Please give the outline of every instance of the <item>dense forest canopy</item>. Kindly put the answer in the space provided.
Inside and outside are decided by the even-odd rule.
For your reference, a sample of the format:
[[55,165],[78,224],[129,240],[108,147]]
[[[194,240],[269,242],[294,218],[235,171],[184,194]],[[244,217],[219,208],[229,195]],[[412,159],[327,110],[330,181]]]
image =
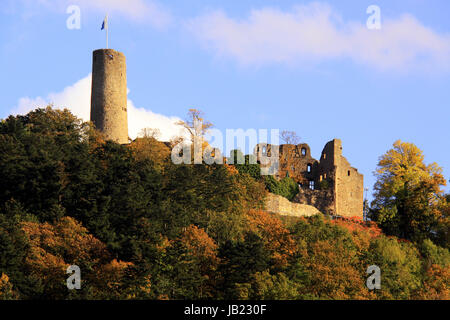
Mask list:
[[[126,146],[105,140],[91,125],[78,119],[67,110],[56,110],[49,108],[35,110],[23,116],[12,116],[0,122],[0,299],[449,299],[450,259],[448,235],[450,200],[438,187],[445,183],[437,166],[421,166],[423,160],[413,146],[399,143],[379,163],[376,199],[371,208],[372,223],[353,220],[332,220],[325,216],[305,218],[282,217],[264,212],[264,201],[268,190],[292,199],[296,191],[289,179],[277,181],[272,177],[261,178],[257,165],[247,163],[234,165],[174,165],[170,160],[170,147],[148,134]],[[378,265],[382,271],[381,290],[368,290],[366,270],[369,265]],[[67,268],[76,264],[81,270],[81,290],[67,290]],[[410,156],[402,162],[404,152]]]

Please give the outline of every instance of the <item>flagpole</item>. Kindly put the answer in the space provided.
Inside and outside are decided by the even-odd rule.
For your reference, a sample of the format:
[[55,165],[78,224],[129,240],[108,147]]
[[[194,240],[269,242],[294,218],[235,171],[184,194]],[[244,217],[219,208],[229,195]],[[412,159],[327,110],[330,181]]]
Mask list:
[[108,40],[109,26],[108,17],[108,13],[106,16],[106,49],[108,49]]

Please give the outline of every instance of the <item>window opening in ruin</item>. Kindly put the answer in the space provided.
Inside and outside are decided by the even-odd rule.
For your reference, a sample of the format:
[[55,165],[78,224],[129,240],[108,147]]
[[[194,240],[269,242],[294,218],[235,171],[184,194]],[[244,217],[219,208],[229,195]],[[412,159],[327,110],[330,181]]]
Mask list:
[[309,188],[312,190],[314,190],[314,182],[312,179],[309,183]]
[[350,170],[348,170],[348,176],[350,176]]
[[307,167],[307,172],[310,173],[311,172],[311,168],[312,168],[311,164],[308,164]]
[[326,159],[326,154],[324,153],[323,155],[323,159]]
[[306,148],[302,148],[301,150],[302,156],[305,156],[306,154]]
[[266,149],[265,145],[262,149],[262,153],[265,154],[266,153]]

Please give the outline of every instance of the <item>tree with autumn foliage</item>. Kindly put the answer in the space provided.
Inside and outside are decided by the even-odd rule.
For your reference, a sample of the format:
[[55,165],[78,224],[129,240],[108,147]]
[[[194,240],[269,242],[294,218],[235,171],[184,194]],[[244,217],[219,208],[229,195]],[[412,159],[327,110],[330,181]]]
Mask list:
[[[174,164],[170,160],[170,143],[159,142],[153,130],[145,130],[142,136],[126,146],[104,140],[101,134],[66,110],[54,110],[50,108],[35,110],[24,116],[12,116],[0,122],[0,179],[4,185],[0,190],[0,299],[319,299],[448,299],[449,283],[448,219],[450,211],[449,196],[446,201],[437,187],[441,181],[438,167],[406,165],[416,157],[414,152],[397,166],[400,156],[392,157],[392,166],[382,163],[388,170],[381,172],[378,202],[374,206],[374,216],[381,219],[370,222],[353,219],[332,220],[321,215],[307,218],[285,217],[263,211],[268,185],[259,174],[258,164],[250,167],[249,157],[243,165]],[[376,264],[382,269],[382,290],[369,291],[365,284],[367,267]],[[81,268],[82,290],[67,290],[67,267],[73,263]],[[419,239],[426,237],[432,240],[411,241],[393,236],[386,236],[383,232]]]
[[14,300],[18,298],[18,294],[14,291],[13,286],[9,281],[9,277],[5,274],[1,273],[3,274],[0,274],[0,300]]
[[133,153],[135,159],[141,162],[147,160],[151,161],[154,166],[159,171],[163,171],[168,158],[170,157],[170,149],[164,142],[158,141],[156,137],[147,133],[141,137],[135,139],[129,146]]
[[443,221],[441,208],[446,201],[441,187],[446,185],[446,181],[443,176],[442,169],[435,163],[425,164],[423,152],[413,144],[397,140],[389,151],[380,158],[375,174],[377,178],[375,186],[375,198],[373,202],[370,217],[380,225],[385,233],[414,241],[421,241],[428,238],[435,238],[435,233]]
[[204,114],[201,110],[191,108],[188,112],[185,120],[181,120],[176,123],[185,128],[189,133],[191,137],[191,142],[194,142],[194,139],[200,139],[203,143],[204,136],[213,125],[212,123],[204,119]]
[[308,218],[301,218],[298,222],[291,226],[291,234],[296,244],[296,253],[286,274],[293,280],[300,283],[299,296],[304,299],[373,299],[377,296],[368,290],[365,284],[365,277],[366,268],[373,263],[365,259],[365,254],[372,240],[356,228],[347,227],[334,223],[325,217],[319,216]]
[[[31,247],[27,257],[25,267],[30,275],[41,282],[46,299],[77,298],[92,298],[97,299],[117,297],[121,297],[121,281],[125,271],[132,264],[114,259],[108,251],[105,245],[93,236],[77,221],[69,217],[64,217],[52,224],[32,222],[23,222],[22,227],[27,237]],[[82,271],[82,286],[81,290],[70,291],[66,289],[65,279],[67,267],[71,265],[78,265]],[[32,298],[40,298],[36,296]]]
[[265,246],[267,251],[270,252],[272,260],[271,264],[271,268],[277,270],[281,270],[287,267],[290,257],[294,254],[295,248],[295,243],[288,229],[283,224],[279,218],[264,211],[260,210],[250,210],[247,215],[249,230],[259,235],[264,239]]

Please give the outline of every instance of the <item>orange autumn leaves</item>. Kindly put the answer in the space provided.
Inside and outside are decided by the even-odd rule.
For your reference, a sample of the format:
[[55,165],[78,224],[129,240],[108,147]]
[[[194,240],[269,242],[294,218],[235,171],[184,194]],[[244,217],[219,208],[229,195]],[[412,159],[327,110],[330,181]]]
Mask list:
[[272,255],[274,262],[274,268],[280,268],[285,267],[288,263],[288,258],[294,254],[296,247],[293,239],[289,232],[284,226],[281,220],[274,216],[264,211],[258,210],[250,210],[247,215],[248,225],[249,229],[259,235],[264,241],[266,248]]
[[437,265],[432,264],[428,269],[425,276],[424,286],[422,290],[420,290],[415,298],[419,299],[428,300],[450,300],[450,270],[448,267],[444,267]]
[[308,286],[300,289],[298,293],[305,297],[317,297],[331,299],[372,299],[376,297],[374,293],[370,292],[365,285],[365,266],[359,258],[368,247],[371,238],[376,238],[381,234],[379,229],[372,225],[366,226],[361,222],[352,220],[327,222],[333,225],[339,225],[349,231],[351,235],[351,241],[354,247],[350,250],[345,247],[346,243],[342,241],[327,240],[307,241],[299,240],[286,228],[278,217],[263,211],[251,210],[247,217],[250,230],[257,233],[263,239],[267,250],[271,253],[275,269],[281,270],[289,268],[289,264],[295,264],[295,258],[308,275]]
[[[283,292],[270,296],[274,299],[282,298],[323,299],[363,299],[396,298],[383,288],[383,295],[367,289],[365,282],[367,278],[366,269],[371,261],[367,256],[374,244],[381,240],[380,245],[394,241],[399,249],[402,245],[393,238],[383,241],[384,237],[376,226],[351,219],[318,222],[302,218],[298,220],[304,222],[312,232],[306,230],[299,233],[287,228],[279,217],[260,210],[249,210],[245,216],[247,231],[257,234],[262,240],[265,248],[272,260],[269,270],[254,274],[249,281],[258,288],[266,283],[280,283]],[[91,235],[79,222],[69,217],[65,217],[53,223],[22,222],[22,228],[30,244],[25,266],[29,273],[43,283],[45,295],[57,299],[66,299],[68,292],[65,288],[66,272],[67,267],[72,264],[79,265],[82,271],[82,286],[88,293],[81,297],[109,298],[136,298],[135,290],[124,290],[127,270],[134,265],[128,262],[120,261],[113,258],[103,243]],[[195,288],[206,298],[213,298],[217,285],[218,269],[221,263],[218,256],[219,246],[207,233],[205,229],[191,224],[183,230],[176,239],[165,239],[157,249],[162,253],[179,252],[183,255],[176,256],[177,260],[196,267],[187,270],[197,270],[201,278]],[[449,299],[449,269],[443,265],[431,264],[425,270],[424,281],[421,287],[411,291],[410,297],[417,299]],[[0,277],[0,298],[14,297],[15,293],[7,275],[3,273]],[[151,285],[149,276],[146,283],[138,291],[150,294],[153,289]],[[320,229],[325,233],[318,235],[313,232]],[[167,294],[160,294],[159,298],[169,297]],[[185,249],[176,252],[180,246]],[[300,280],[295,274],[303,276]],[[397,285],[395,276],[393,285]],[[384,281],[383,286],[389,285]]]
[[78,222],[70,217],[64,217],[53,224],[32,222],[22,222],[22,228],[29,240],[30,248],[26,261],[26,267],[30,274],[41,281],[47,294],[55,298],[64,298],[67,275],[66,270],[69,265],[77,265],[81,268],[82,276],[82,286],[90,289],[93,295],[97,295],[103,291],[114,291],[119,285],[125,269],[132,264],[130,263],[116,260],[111,257],[104,244],[93,236]]
[[0,300],[13,300],[18,299],[18,295],[17,294],[14,290],[9,278],[6,274],[2,273],[1,275],[0,273]]
[[192,255],[200,259],[201,270],[205,272],[212,266],[217,266],[219,261],[217,257],[217,251],[218,247],[214,240],[208,236],[208,234],[203,230],[194,225],[190,225],[182,235],[179,239],[187,248]]

